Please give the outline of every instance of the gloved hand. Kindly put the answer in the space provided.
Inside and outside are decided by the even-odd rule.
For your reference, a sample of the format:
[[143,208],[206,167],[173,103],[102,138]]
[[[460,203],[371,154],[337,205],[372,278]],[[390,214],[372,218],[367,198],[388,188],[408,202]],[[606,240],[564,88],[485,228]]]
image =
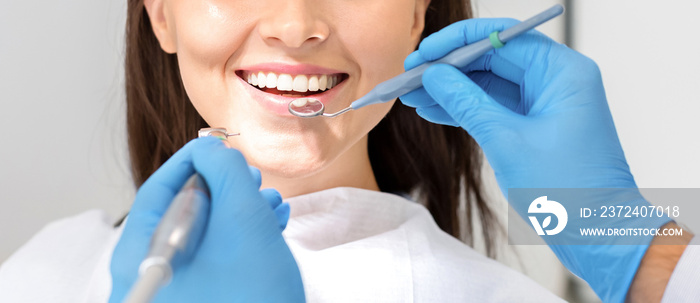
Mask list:
[[155,296],[155,302],[305,302],[301,277],[295,261],[281,234],[289,217],[289,208],[276,190],[259,190],[261,182],[259,170],[249,167],[241,153],[227,147],[216,137],[206,137],[193,140],[176,153],[144,183],[139,190],[129,215],[121,238],[115,249],[111,264],[113,285],[110,303],[122,302],[136,279],[140,263],[147,254],[151,236],[173,198],[188,178],[196,171],[204,178],[210,190],[211,202],[209,220],[196,253],[174,270],[172,281]]
[[[400,97],[404,104],[415,108],[420,116],[431,122],[462,127],[477,141],[494,170],[497,181],[504,195],[508,196],[508,189],[517,188],[634,188],[636,193],[636,185],[624,156],[607,103],[599,69],[593,61],[535,31],[530,31],[510,41],[502,48],[494,50],[467,66],[459,69],[448,65],[438,65],[428,68],[422,77],[424,87]],[[552,249],[567,268],[587,281],[604,302],[623,302],[628,288],[648,245],[573,246],[553,244]],[[494,31],[502,31],[518,22],[511,19],[472,19],[455,23],[423,40],[418,49],[405,60],[405,68],[409,69],[424,62],[438,59],[454,49],[486,38]],[[650,205],[639,195],[626,196],[627,191],[619,196],[600,196],[580,207],[596,208],[611,202],[634,206]],[[512,206],[521,216],[526,217],[531,200],[525,201],[509,200]],[[645,221],[645,226],[657,228],[670,220],[666,217]],[[636,218],[611,218],[608,222],[616,226],[626,226]],[[648,244],[652,237],[647,237],[642,244]],[[580,232],[572,229],[568,232]]]

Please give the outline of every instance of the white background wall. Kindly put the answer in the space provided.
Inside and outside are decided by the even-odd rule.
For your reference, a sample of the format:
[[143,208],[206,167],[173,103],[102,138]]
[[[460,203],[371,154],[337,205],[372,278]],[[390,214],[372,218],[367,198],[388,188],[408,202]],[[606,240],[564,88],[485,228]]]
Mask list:
[[48,222],[95,208],[102,208],[115,215],[127,210],[134,191],[130,184],[125,148],[123,113],[125,109],[122,90],[123,26],[125,21],[126,1],[54,0],[1,0],[0,5],[0,129],[2,134],[0,147],[0,263]]
[[587,0],[576,2],[576,49],[597,61],[602,71],[610,106],[627,159],[639,187],[700,188],[700,118],[700,41],[695,33],[700,29],[700,2],[687,0],[652,1],[648,0]]
[[[125,1],[51,0],[3,0],[0,4],[0,128],[3,133],[0,154],[0,263],[48,222],[94,208],[104,209],[116,217],[127,210],[134,193],[129,178],[125,139],[122,68]],[[574,2],[575,48],[597,61],[602,70],[610,105],[626,155],[640,187],[700,187],[700,141],[698,137],[700,122],[696,117],[700,109],[700,74],[699,41],[693,38],[700,25],[700,2],[672,0],[662,2],[647,0],[588,0]],[[476,2],[478,17],[507,16],[523,19],[559,1],[480,0]],[[542,27],[542,31],[557,39],[562,37],[561,20]]]

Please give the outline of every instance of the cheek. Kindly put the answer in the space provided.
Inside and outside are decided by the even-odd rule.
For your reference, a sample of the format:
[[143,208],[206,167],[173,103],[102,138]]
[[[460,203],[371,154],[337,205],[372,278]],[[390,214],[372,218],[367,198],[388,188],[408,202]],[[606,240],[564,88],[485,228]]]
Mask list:
[[361,1],[362,9],[358,6],[345,22],[337,22],[337,26],[346,26],[337,30],[338,34],[360,68],[363,81],[371,85],[370,90],[375,85],[404,71],[403,66],[404,59],[416,47],[411,39],[411,29],[414,23],[414,1],[398,0],[382,1]]
[[235,12],[248,11],[240,8],[234,10],[224,6],[226,1],[184,1],[182,5],[177,6],[175,13],[177,37],[177,56],[182,80],[188,95],[196,109],[206,118],[220,114],[217,110],[228,104],[229,89],[230,85],[226,76],[228,60],[242,45],[252,29],[252,22],[248,14],[236,14]]
[[[344,18],[336,22],[336,33],[359,68],[359,80],[355,98],[359,98],[371,90],[378,84],[403,72],[403,62],[406,57],[415,47],[415,43],[412,39],[411,35],[414,22],[414,2],[405,0],[386,0],[382,1],[370,0],[358,0],[355,7],[345,9],[353,14],[344,14]],[[358,110],[349,125],[360,135],[365,135],[388,113],[394,102],[389,102],[382,104],[371,105],[371,109],[367,108]]]
[[241,13],[252,8],[242,5],[251,1],[244,1],[235,7],[228,1],[185,1],[182,5],[178,5],[174,10],[175,28],[177,35],[178,54],[184,52],[196,55],[209,55],[200,59],[207,59],[213,63],[230,56],[232,51],[238,49],[248,35],[255,17],[250,14]]

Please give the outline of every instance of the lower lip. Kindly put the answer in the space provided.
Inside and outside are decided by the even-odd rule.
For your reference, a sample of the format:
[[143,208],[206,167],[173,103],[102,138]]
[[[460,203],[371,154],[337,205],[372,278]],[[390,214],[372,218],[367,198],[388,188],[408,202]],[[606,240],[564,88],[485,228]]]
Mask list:
[[246,81],[239,77],[237,77],[245,88],[249,95],[263,106],[264,108],[273,113],[282,116],[294,116],[289,112],[288,107],[289,103],[299,98],[311,98],[316,99],[323,103],[326,109],[328,105],[338,95],[340,90],[344,87],[346,81],[343,81],[332,88],[321,93],[305,96],[291,97],[267,93],[253,86]]

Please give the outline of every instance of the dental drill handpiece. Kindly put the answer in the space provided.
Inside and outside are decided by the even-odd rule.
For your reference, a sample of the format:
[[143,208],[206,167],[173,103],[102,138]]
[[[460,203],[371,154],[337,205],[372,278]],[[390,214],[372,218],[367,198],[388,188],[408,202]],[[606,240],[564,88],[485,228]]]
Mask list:
[[201,175],[195,173],[188,180],[175,197],[153,234],[148,255],[141,264],[139,270],[139,277],[123,302],[133,303],[150,302],[160,288],[169,282],[173,272],[173,260],[176,265],[179,258],[191,256],[199,243],[208,220],[209,208],[209,190]]
[[[135,303],[150,302],[161,287],[168,284],[173,274],[173,265],[177,266],[178,262],[183,258],[191,257],[199,244],[204,232],[208,220],[210,208],[210,193],[205,181],[199,174],[194,173],[186,182],[174,198],[158,225],[152,237],[149,252],[139,267],[139,277],[123,302],[128,303]],[[226,128],[220,127],[218,128],[203,128],[198,131],[198,137],[216,136],[223,139],[233,136],[237,136],[241,133],[228,133]]]

